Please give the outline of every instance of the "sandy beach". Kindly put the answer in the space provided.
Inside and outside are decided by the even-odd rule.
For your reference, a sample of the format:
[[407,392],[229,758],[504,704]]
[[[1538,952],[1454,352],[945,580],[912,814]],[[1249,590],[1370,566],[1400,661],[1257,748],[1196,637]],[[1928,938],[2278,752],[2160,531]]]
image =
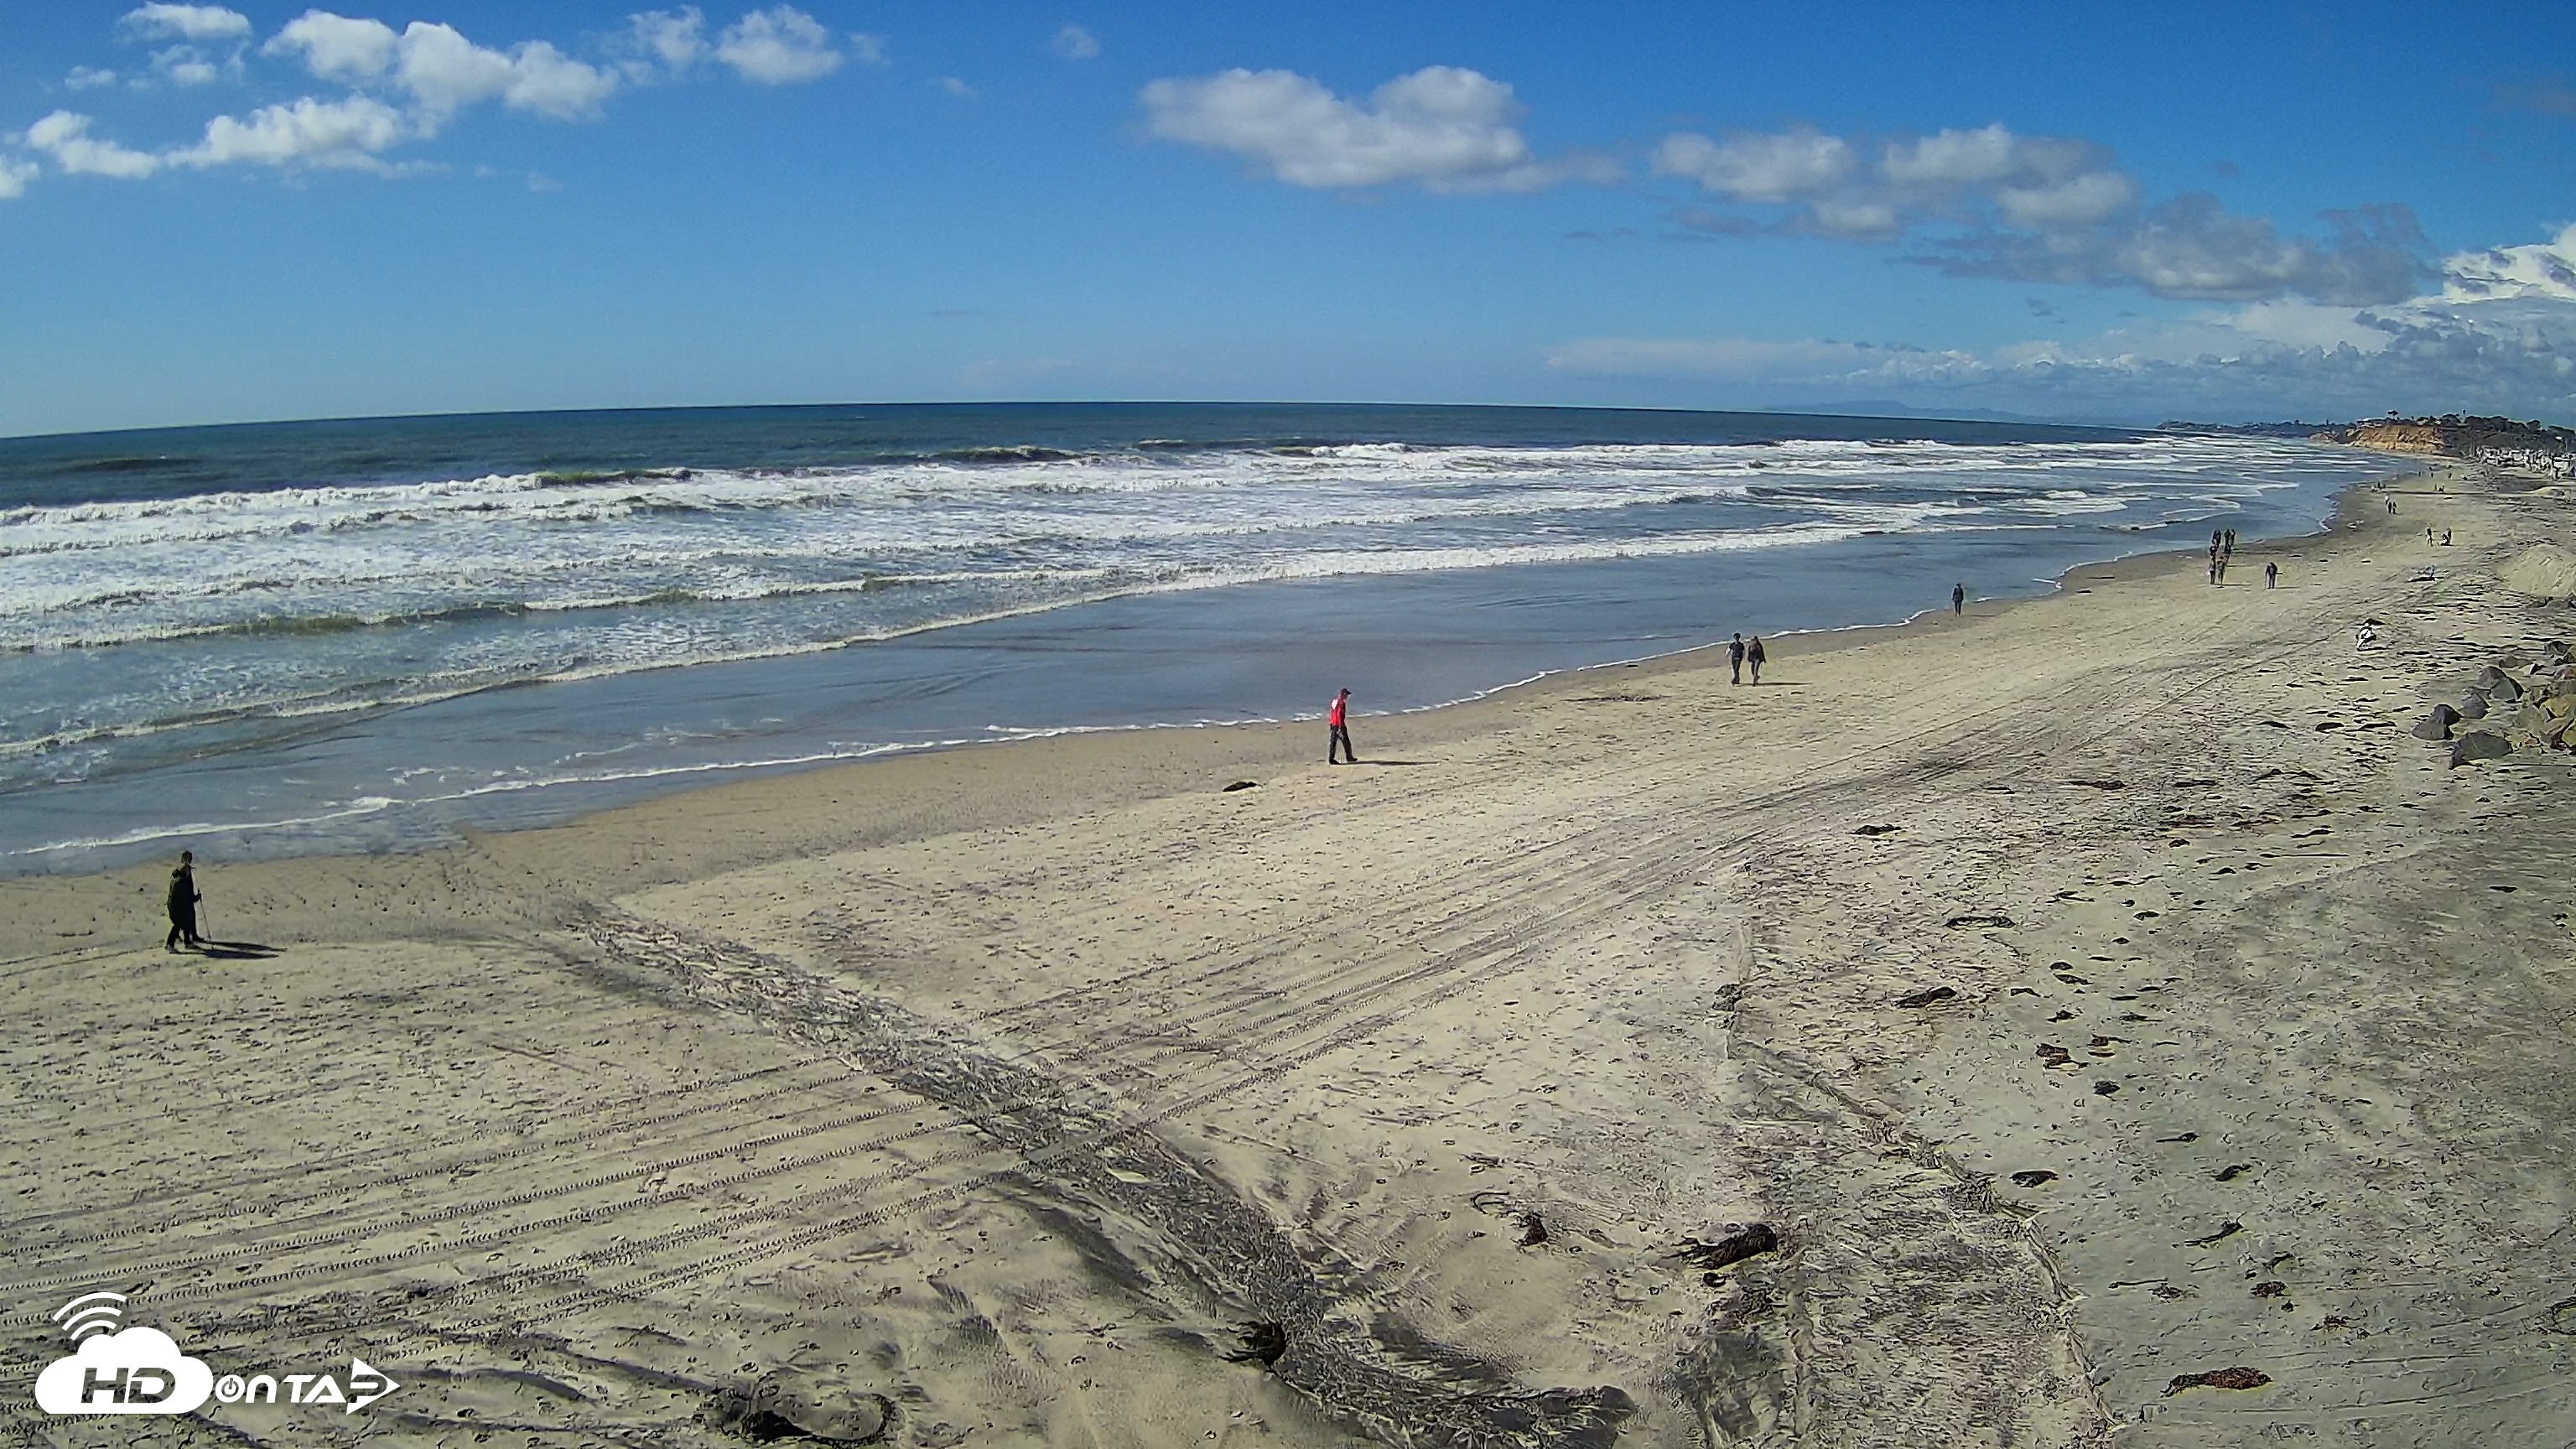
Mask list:
[[[746,782],[423,855],[202,866],[209,953],[161,950],[163,867],[0,884],[0,1299],[11,1432],[28,1444],[734,1444],[785,1428],[900,1445],[2564,1445],[2576,1441],[2576,1117],[2567,756],[2456,767],[2407,727],[2504,652],[2576,634],[2576,618],[2503,589],[2498,566],[2565,527],[2562,498],[2472,490],[2441,471],[2353,495],[2330,534],[2245,550],[2215,589],[2190,557],[2079,569],[2058,597],[1883,630],[1776,640],[1762,687],[1734,687],[1714,652],[1563,676],[1468,707],[1353,722],[1363,766],[1326,767],[1322,726],[1153,731],[1031,741]],[[66,1347],[47,1314],[100,1287],[222,1374],[369,1362],[402,1384],[368,1409],[224,1403],[151,1427],[38,1415],[25,1386]]]

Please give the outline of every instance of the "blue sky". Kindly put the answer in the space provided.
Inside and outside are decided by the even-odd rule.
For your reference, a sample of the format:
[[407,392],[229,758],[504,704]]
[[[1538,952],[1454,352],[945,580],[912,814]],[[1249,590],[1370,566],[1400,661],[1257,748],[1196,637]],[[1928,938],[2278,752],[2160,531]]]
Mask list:
[[746,4],[92,5],[0,2],[0,434],[269,418],[558,407],[995,398],[1330,399],[1726,407],[1868,405],[2123,421],[2461,410],[2576,419],[2576,5],[2488,3],[2469,19],[2416,4],[2172,4],[2149,7],[1750,4],[1285,6]]

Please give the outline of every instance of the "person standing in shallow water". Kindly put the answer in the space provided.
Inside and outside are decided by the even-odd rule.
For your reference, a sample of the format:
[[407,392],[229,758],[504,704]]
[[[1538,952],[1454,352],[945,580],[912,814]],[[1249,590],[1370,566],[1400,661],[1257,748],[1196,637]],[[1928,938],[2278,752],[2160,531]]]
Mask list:
[[1963,583],[1955,584],[1951,594],[1951,598],[1955,615],[1963,613],[1965,599],[1966,595]]
[[193,873],[193,852],[183,850],[179,864],[172,872],[166,902],[171,927],[164,949],[176,952],[182,944],[194,947],[203,945],[196,926],[196,908],[202,897],[196,888]]
[[1730,666],[1730,685],[1738,685],[1742,684],[1742,671],[1747,655],[1747,646],[1741,633],[1736,633],[1728,646],[1728,655]]
[[1758,686],[1761,682],[1761,672],[1767,656],[1763,643],[1759,636],[1755,636],[1745,648],[1745,659],[1750,668],[1751,684]]
[[1347,756],[1347,763],[1358,763],[1347,729],[1346,716],[1347,703],[1351,692],[1343,687],[1331,703],[1328,716],[1328,763],[1346,762],[1336,755]]

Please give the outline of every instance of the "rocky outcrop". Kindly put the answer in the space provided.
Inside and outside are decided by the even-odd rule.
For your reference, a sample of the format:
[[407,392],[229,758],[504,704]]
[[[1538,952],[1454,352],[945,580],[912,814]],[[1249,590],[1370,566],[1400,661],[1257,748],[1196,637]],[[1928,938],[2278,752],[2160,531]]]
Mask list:
[[2566,640],[2543,640],[2529,655],[2519,650],[2504,650],[2476,670],[2457,707],[2437,703],[2409,731],[2415,738],[2448,745],[2451,766],[2505,758],[2522,749],[2576,750],[2576,667]]
[[2448,762],[2454,767],[2468,763],[2508,757],[2515,752],[2513,745],[2501,735],[2481,731],[2460,735],[2453,743]]

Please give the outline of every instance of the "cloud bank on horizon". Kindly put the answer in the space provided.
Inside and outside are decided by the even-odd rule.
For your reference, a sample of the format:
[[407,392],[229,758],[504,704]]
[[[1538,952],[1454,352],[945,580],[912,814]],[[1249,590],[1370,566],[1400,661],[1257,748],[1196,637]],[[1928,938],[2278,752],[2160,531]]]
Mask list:
[[2367,305],[2413,296],[2424,276],[2422,232],[2403,205],[2364,206],[2326,216],[2334,234],[2320,239],[2281,236],[2268,219],[2229,214],[2214,198],[2196,192],[2145,205],[2142,184],[2119,168],[2110,149],[2082,139],[2025,136],[1995,124],[1869,144],[1806,129],[1716,140],[1694,133],[1669,134],[1654,150],[1656,172],[1689,179],[1728,208],[1686,208],[1677,218],[1685,226],[1717,234],[1779,233],[1871,242],[1917,241],[1922,249],[1914,259],[1950,274],[2071,285],[2133,287],[2167,299],[2249,301],[2292,296],[2333,304]]
[[[1967,346],[1920,340],[1570,330],[1526,341],[1533,378],[1770,388],[1785,402],[1900,397],[1913,404],[2077,415],[2375,412],[2390,404],[2576,416],[2576,230],[2444,255],[2404,201],[2364,197],[2297,221],[2233,210],[2209,192],[2160,189],[2101,140],[2028,131],[1982,117],[1917,131],[1692,127],[1551,146],[1532,139],[1533,110],[1509,82],[1471,67],[1430,63],[1348,93],[1295,69],[1239,67],[1129,80],[1130,148],[1210,155],[1233,164],[1209,176],[1382,202],[1411,192],[1446,207],[1583,204],[1645,238],[1871,257],[1939,279],[2135,297],[2149,310],[2093,335]],[[117,67],[73,65],[58,86],[70,98],[0,139],[0,200],[24,203],[59,179],[136,183],[230,169],[277,175],[368,172],[389,181],[453,168],[432,149],[478,109],[546,124],[599,125],[624,97],[709,75],[760,89],[807,86],[894,63],[887,35],[834,29],[790,3],[753,8],[719,21],[692,4],[631,13],[619,27],[573,40],[472,38],[453,24],[308,10],[266,31],[228,6],[154,2],[121,14],[110,38],[136,58]],[[201,95],[285,85],[295,94],[218,109],[191,132],[152,143],[117,134],[95,103],[132,90]],[[1072,75],[1105,74],[1099,36],[1072,20],[1028,40]],[[981,100],[986,88],[939,74],[927,86],[953,100]],[[958,377],[1006,375],[979,361]]]
[[1777,341],[1725,338],[1588,338],[1553,349],[1548,365],[1570,374],[1621,377],[1694,377],[1764,382],[1815,400],[1898,396],[1967,409],[2006,407],[2069,416],[2134,416],[2142,399],[2165,415],[2212,419],[2373,416],[2387,408],[2565,418],[2576,401],[2576,293],[2561,285],[2497,290],[2481,278],[2496,263],[2542,272],[2576,266],[2576,226],[2549,242],[2464,254],[2444,260],[2440,290],[2388,306],[2360,309],[2269,303],[2212,312],[2155,328],[2109,332],[2079,343],[2031,342],[1982,352],[1824,339]]

